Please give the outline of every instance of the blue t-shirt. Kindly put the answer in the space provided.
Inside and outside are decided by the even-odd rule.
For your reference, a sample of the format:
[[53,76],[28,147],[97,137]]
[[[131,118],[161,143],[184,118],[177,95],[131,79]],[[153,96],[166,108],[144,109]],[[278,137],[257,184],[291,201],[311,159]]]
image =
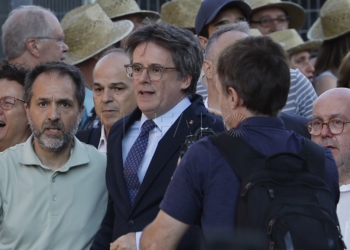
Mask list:
[[[205,239],[214,235],[232,235],[234,231],[236,209],[238,196],[240,185],[240,181],[222,154],[212,143],[209,138],[206,137],[193,145],[187,152],[177,168],[160,207],[165,212],[172,217],[182,222],[190,225],[195,224],[201,225]],[[267,156],[283,152],[299,153],[304,145],[304,139],[299,135],[291,131],[287,131],[284,127],[283,121],[279,118],[269,117],[254,117],[249,118],[235,129],[236,133],[240,134],[245,141],[257,151]],[[334,195],[335,204],[337,204],[339,199],[338,172],[331,152],[325,147],[325,165],[326,177],[325,181]]]

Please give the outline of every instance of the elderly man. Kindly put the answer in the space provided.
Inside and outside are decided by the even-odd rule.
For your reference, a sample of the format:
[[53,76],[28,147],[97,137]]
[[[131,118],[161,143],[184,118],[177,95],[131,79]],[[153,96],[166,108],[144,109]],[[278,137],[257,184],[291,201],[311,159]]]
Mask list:
[[[207,79],[208,85],[208,97],[205,101],[205,107],[213,109],[218,109],[219,102],[219,97],[215,87],[215,83],[217,79],[216,72],[217,59],[221,51],[229,44],[249,36],[249,25],[245,22],[241,22],[236,24],[231,24],[221,28],[213,33],[213,35],[209,38],[205,54],[205,59],[203,65],[203,70],[206,76],[202,79]],[[291,80],[290,89],[286,104],[281,111],[292,116],[297,115],[306,118],[311,118],[312,106],[317,97],[312,85],[304,75],[300,71],[291,69],[290,74]],[[303,129],[306,135],[307,131]]]
[[24,97],[26,113],[33,135],[25,142],[0,153],[0,243],[1,249],[89,249],[105,213],[107,205],[107,192],[104,180],[106,161],[106,156],[98,151],[93,147],[82,143],[74,137],[82,115],[84,96],[84,86],[83,77],[77,68],[61,62],[49,62],[35,67],[26,77]]
[[95,112],[102,124],[102,126],[78,132],[77,138],[83,142],[93,145],[101,152],[106,153],[107,151],[107,140],[110,130],[114,123],[125,116],[129,115],[137,106],[134,93],[133,82],[125,73],[124,65],[130,64],[130,60],[127,54],[122,49],[118,48],[119,49],[112,49],[97,62],[93,74],[94,81],[93,86],[93,96]]
[[24,107],[23,94],[24,96],[24,82],[27,71],[26,70],[4,62],[0,67],[0,152],[19,143],[21,143],[27,140],[31,133]]
[[[131,21],[126,20],[113,23],[108,17],[98,4],[91,4],[78,7],[67,13],[62,20],[62,26],[66,35],[66,41],[71,50],[67,53],[66,62],[70,64],[75,65],[80,69],[84,76],[85,82],[85,92],[86,94],[84,104],[85,107],[82,122],[82,129],[86,129],[89,127],[83,126],[94,106],[93,101],[93,94],[92,90],[93,86],[93,70],[99,58],[105,50],[112,48],[114,44],[128,35],[133,30],[133,25]],[[89,32],[85,31],[89,28]]]
[[252,9],[252,11],[249,22],[251,27],[257,29],[264,35],[266,35],[276,31],[282,30],[289,29],[289,28],[299,30],[302,26],[306,19],[306,12],[301,6],[296,3],[278,0],[246,0]]
[[[130,35],[127,46],[127,51],[131,57],[131,64],[125,65],[128,76],[133,79],[134,91],[138,108],[129,116],[118,121],[111,129],[108,140],[106,180],[110,198],[107,214],[97,235],[92,249],[136,249],[141,232],[155,217],[159,210],[159,206],[176,167],[182,145],[188,135],[194,134],[201,128],[211,127],[215,131],[223,131],[223,125],[220,118],[208,113],[200,96],[194,94],[196,84],[199,76],[203,58],[200,44],[190,31],[166,24],[158,23],[139,28]],[[194,242],[195,237],[189,234],[187,240],[180,246],[189,249],[195,249]]]
[[350,117],[350,112],[349,108],[350,102],[350,89],[346,88],[336,88],[327,91],[320,95],[314,105],[313,112],[313,116],[308,126],[313,141],[320,145],[330,149],[336,162],[339,174],[340,198],[337,208],[337,212],[341,228],[346,245],[350,247],[350,212],[349,208],[350,204],[350,140],[350,129],[349,125]]
[[28,68],[32,68],[37,65],[44,62],[57,61],[65,59],[65,54],[68,50],[68,47],[64,41],[65,36],[58,20],[54,14],[50,10],[37,6],[32,5],[30,6],[22,6],[12,11],[2,27],[2,44],[5,56],[11,64],[20,64]]
[[[285,103],[289,91],[290,77],[287,59],[282,48],[267,37],[248,37],[226,47],[219,58],[217,67],[219,80],[217,87],[220,103],[220,108],[224,118],[226,127],[231,133],[223,133],[212,139],[207,137],[193,145],[186,154],[177,168],[163,200],[160,206],[161,210],[153,223],[144,230],[141,241],[141,249],[175,249],[182,236],[191,225],[200,223],[206,242],[218,234],[232,238],[236,233],[235,229],[237,206],[241,181],[236,170],[251,167],[251,158],[256,160],[253,165],[257,165],[261,161],[262,168],[266,157],[283,152],[298,154],[304,151],[304,147],[316,148],[319,153],[313,156],[321,155],[325,160],[326,181],[334,196],[335,205],[339,194],[336,183],[338,179],[336,168],[329,150],[323,149],[298,135],[285,129],[281,120],[276,116]],[[213,142],[215,138],[229,138],[230,145],[227,149],[235,159],[241,159],[235,161],[236,167],[231,166],[222,153],[220,148]],[[265,157],[255,159],[257,151]],[[260,245],[258,249],[268,249],[264,245]],[[311,163],[308,159],[307,166]],[[250,243],[254,243],[250,237]]]

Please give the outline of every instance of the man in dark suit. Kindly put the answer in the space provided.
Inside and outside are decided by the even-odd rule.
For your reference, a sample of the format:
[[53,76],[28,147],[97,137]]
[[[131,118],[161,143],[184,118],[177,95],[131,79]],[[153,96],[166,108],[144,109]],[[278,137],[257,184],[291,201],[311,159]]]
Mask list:
[[[160,24],[149,24],[137,30],[129,37],[126,50],[131,57],[131,64],[125,66],[128,76],[133,79],[135,95],[138,107],[131,115],[120,120],[111,129],[108,140],[106,181],[109,192],[109,206],[99,232],[91,249],[137,249],[141,232],[155,217],[159,211],[159,205],[170,182],[178,161],[181,147],[187,136],[193,134],[202,127],[211,127],[215,132],[223,131],[224,127],[220,118],[208,113],[200,96],[194,94],[201,69],[203,59],[201,47],[197,39],[188,31],[170,25]],[[189,237],[180,244],[180,248],[193,249],[194,237]]]
[[133,82],[125,73],[124,65],[130,63],[130,60],[127,54],[121,49],[111,49],[103,56],[100,59],[95,66],[93,74],[93,95],[94,107],[93,114],[97,115],[98,119],[96,126],[93,128],[77,132],[77,138],[83,142],[93,145],[101,152],[106,153],[107,151],[107,140],[110,130],[114,123],[123,117],[130,114],[136,108],[136,102],[133,87]]

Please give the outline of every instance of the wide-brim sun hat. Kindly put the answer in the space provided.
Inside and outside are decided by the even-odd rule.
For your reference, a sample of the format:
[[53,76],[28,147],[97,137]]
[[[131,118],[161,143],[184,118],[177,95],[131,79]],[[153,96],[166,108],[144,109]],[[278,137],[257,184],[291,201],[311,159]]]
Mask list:
[[320,10],[320,15],[318,19],[314,23],[308,31],[307,36],[310,39],[317,39],[328,40],[333,39],[345,34],[350,31],[350,0],[327,0],[323,5]]
[[304,9],[299,5],[291,2],[284,2],[280,0],[245,0],[250,6],[252,10],[252,12],[251,16],[256,12],[263,9],[270,8],[278,8],[283,9],[290,18],[289,28],[299,30],[303,25],[306,19],[306,13]]
[[295,29],[285,29],[287,30],[282,30],[271,33],[267,35],[267,36],[271,37],[274,41],[281,45],[281,46],[287,53],[292,54],[293,54],[304,51],[312,51],[318,49],[322,43],[322,40],[312,40],[304,42],[303,40]]
[[161,21],[162,21],[175,26],[188,29],[195,33],[195,23],[196,15],[201,5],[202,0],[175,0],[168,2],[164,3],[161,7]]
[[136,14],[141,14],[145,17],[147,17],[153,20],[156,20],[160,18],[160,14],[154,11],[145,10],[141,10],[139,6],[135,0],[96,0],[96,1],[111,19],[122,17],[127,15]]
[[204,0],[201,5],[196,16],[195,25],[196,30],[196,34],[199,36],[202,32],[205,26],[212,22],[223,8],[230,6],[231,7],[235,7],[240,9],[247,20],[248,20],[251,13],[251,9],[249,5],[245,2],[242,0]]
[[65,34],[65,43],[68,45],[69,49],[66,55],[65,61],[70,64],[75,65],[88,59],[96,55],[124,38],[132,32],[134,26],[132,22],[128,20],[124,20],[116,22],[112,22],[110,18],[106,14],[98,4],[92,4],[90,5],[82,6],[72,10],[74,13],[67,13],[68,17],[63,18],[62,26]]

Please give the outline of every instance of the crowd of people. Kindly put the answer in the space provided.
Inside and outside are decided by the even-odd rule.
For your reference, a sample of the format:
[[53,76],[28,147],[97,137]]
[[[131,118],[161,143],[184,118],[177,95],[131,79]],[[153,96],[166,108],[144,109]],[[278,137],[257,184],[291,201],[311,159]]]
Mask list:
[[[140,9],[135,0],[98,0],[93,4],[83,5],[67,13],[60,22],[52,11],[37,5],[22,6],[11,11],[2,28],[2,42],[5,58],[0,65],[0,250],[43,249],[57,250],[186,249],[312,249],[341,249],[350,244],[350,112],[346,104],[350,104],[350,25],[349,19],[350,0],[327,0],[320,10],[319,17],[308,31],[308,41],[303,41],[298,32],[305,22],[306,12],[299,4],[280,0],[172,0],[162,5],[160,13]],[[298,238],[307,236],[308,225],[297,234],[289,228],[280,241],[273,237],[271,221],[261,236],[261,228],[250,227],[248,232],[241,231],[242,221],[241,197],[245,182],[241,170],[252,175],[265,168],[265,163],[275,156],[289,167],[285,183],[300,175],[298,161],[329,193],[327,214],[334,210],[334,225],[340,228],[335,237],[326,230],[326,236],[321,236],[316,229],[306,242]],[[272,199],[295,202],[294,198],[282,195],[268,184],[267,192]],[[312,192],[313,183],[302,177],[307,192]],[[321,205],[327,200],[308,194],[311,202],[319,199]],[[293,223],[301,226],[298,216]]]

